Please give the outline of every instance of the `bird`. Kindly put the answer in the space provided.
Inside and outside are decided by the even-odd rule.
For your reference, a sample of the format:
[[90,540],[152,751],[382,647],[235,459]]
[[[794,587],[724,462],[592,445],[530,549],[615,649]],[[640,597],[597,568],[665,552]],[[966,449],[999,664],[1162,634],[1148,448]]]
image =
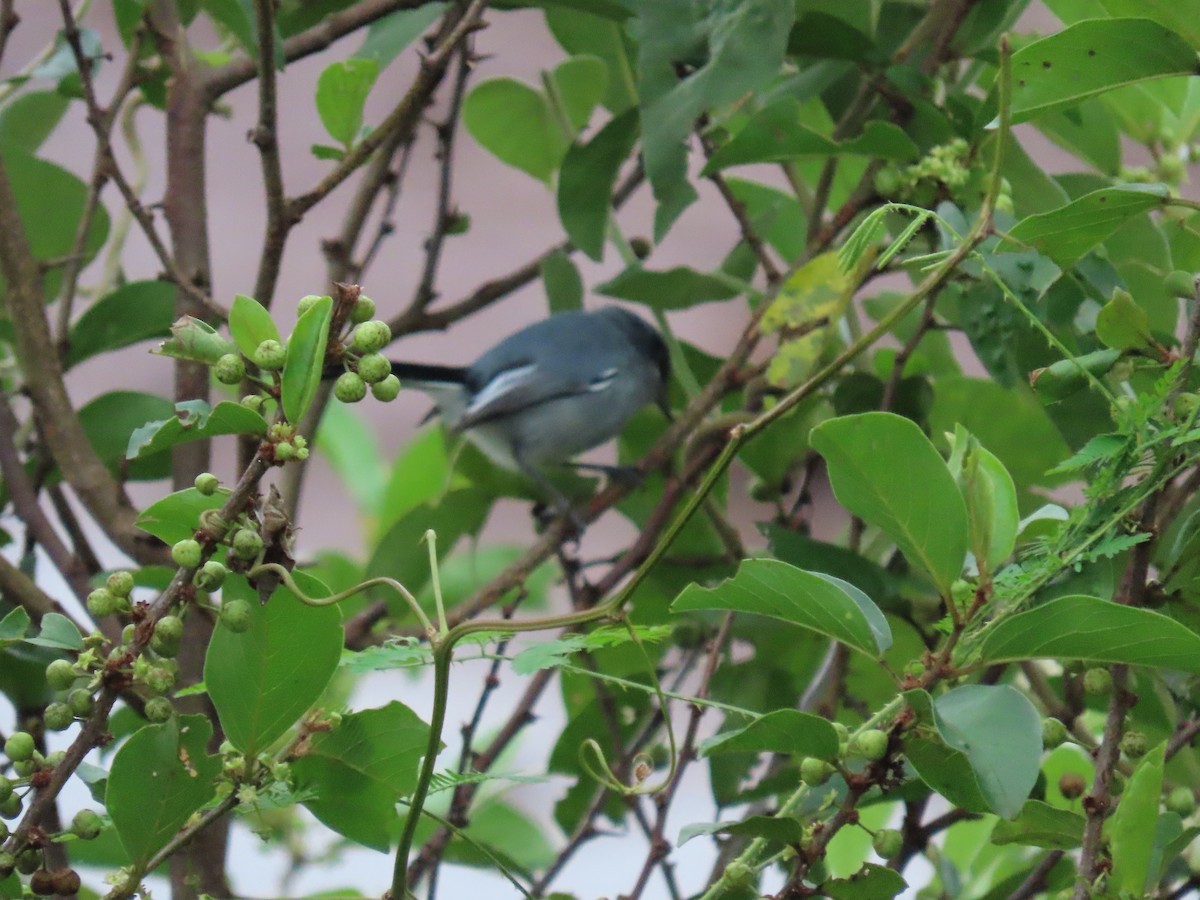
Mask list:
[[405,387],[420,389],[433,399],[437,412],[452,433],[462,435],[499,466],[526,474],[564,515],[580,525],[565,497],[543,474],[549,466],[564,465],[616,474],[616,468],[569,462],[573,457],[617,437],[634,413],[654,403],[670,418],[667,390],[671,372],[669,350],[660,332],[634,313],[615,305],[592,310],[555,313],[504,338],[467,367],[391,361],[392,372]]

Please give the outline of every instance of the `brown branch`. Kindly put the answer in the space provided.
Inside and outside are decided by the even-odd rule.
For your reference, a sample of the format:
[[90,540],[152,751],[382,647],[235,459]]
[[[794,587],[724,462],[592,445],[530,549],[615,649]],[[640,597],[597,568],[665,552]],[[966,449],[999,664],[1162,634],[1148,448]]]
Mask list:
[[0,0],[0,59],[2,59],[10,36],[21,20],[14,10],[14,0]]
[[[429,0],[361,0],[346,9],[324,16],[319,23],[285,40],[282,45],[282,55],[288,63],[323,51],[338,39],[394,12],[423,6]],[[257,62],[247,57],[240,57],[210,71],[206,79],[206,90],[212,100],[252,80],[257,74]]]
[[66,610],[55,600],[40,589],[32,579],[2,556],[0,556],[0,592],[8,599],[13,600],[26,610],[34,624],[39,624],[44,616],[51,612],[70,617]]
[[412,85],[398,104],[379,126],[357,144],[313,189],[288,201],[287,215],[297,220],[342,183],[395,133],[402,141],[412,134],[432,94],[443,78],[451,56],[461,41],[479,26],[480,18],[488,0],[473,0],[455,26],[427,57],[422,58],[418,73]]
[[1045,880],[1064,855],[1064,850],[1053,850],[1044,857],[1007,899],[1010,900],[1026,900],[1035,896],[1044,888]]
[[259,111],[257,124],[250,136],[259,151],[266,197],[266,232],[256,280],[254,298],[269,308],[276,287],[287,235],[293,223],[288,220],[278,140],[277,98],[274,37],[275,27],[275,0],[255,0],[256,21],[258,36],[258,89]]

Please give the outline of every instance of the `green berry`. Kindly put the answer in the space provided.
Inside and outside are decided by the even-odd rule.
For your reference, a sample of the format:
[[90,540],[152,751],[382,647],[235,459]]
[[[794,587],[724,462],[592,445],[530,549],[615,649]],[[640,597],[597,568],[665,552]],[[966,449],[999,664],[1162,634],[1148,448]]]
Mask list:
[[178,644],[183,636],[183,621],[176,615],[165,615],[155,624],[154,635],[169,643]]
[[36,749],[34,738],[28,732],[18,731],[9,736],[4,745],[5,754],[13,763],[31,760]]
[[18,794],[14,793],[1,802],[0,800],[0,817],[11,820],[16,818],[21,815],[23,807],[21,798]]
[[886,733],[877,729],[868,729],[857,734],[851,742],[850,752],[870,761],[875,761],[883,758],[887,754],[888,738]]
[[[0,802],[8,799],[8,797],[12,795],[13,791],[12,781],[0,774]],[[0,840],[4,840],[1,836]]]
[[[0,843],[2,843],[8,839],[11,833],[9,828],[6,823],[0,820]],[[0,879],[7,877],[6,873],[0,871]]]
[[353,333],[352,342],[353,349],[360,353],[372,353],[380,350],[391,341],[391,332],[388,324],[380,320],[371,320],[359,324]]
[[382,402],[389,402],[395,399],[401,389],[401,383],[398,377],[393,374],[389,374],[383,380],[371,385],[371,392],[376,399]]
[[300,461],[306,460],[309,456],[309,450],[306,448],[298,448],[295,452],[295,458]]
[[42,862],[42,854],[36,850],[31,848],[23,851],[17,855],[16,866],[18,872],[25,875],[31,875],[40,869]]
[[287,441],[283,441],[275,444],[275,460],[285,462],[294,459],[296,455],[296,450],[293,444]]
[[241,397],[240,403],[242,406],[255,412],[261,412],[264,404],[264,398],[260,395],[254,394]]
[[833,765],[823,760],[813,757],[805,757],[800,763],[800,773],[801,779],[806,785],[815,786],[825,784],[836,771]]
[[1083,686],[1086,693],[1093,696],[1105,696],[1111,693],[1113,683],[1111,674],[1106,668],[1095,667],[1089,669],[1084,673]]
[[324,299],[319,295],[306,295],[297,303],[297,316],[303,316],[319,300]]
[[262,537],[256,530],[249,528],[244,528],[237,531],[234,535],[231,548],[234,555],[242,560],[253,560],[263,551],[264,545]]
[[199,566],[201,562],[202,552],[200,544],[196,540],[188,538],[177,542],[171,549],[171,557],[177,565],[186,568],[194,568]]
[[122,644],[127,645],[132,644],[136,636],[136,625],[130,623],[122,628],[121,639]]
[[366,384],[358,374],[351,372],[346,372],[339,376],[335,383],[334,390],[335,398],[344,403],[355,403],[361,401],[366,396],[367,388]]
[[66,730],[74,722],[74,715],[67,703],[56,702],[48,705],[43,715],[44,723],[49,730],[58,732]]
[[47,684],[55,691],[66,691],[73,685],[77,675],[74,665],[66,659],[55,659],[46,667],[46,676]]
[[152,697],[146,701],[144,709],[145,715],[150,722],[158,724],[167,722],[171,719],[174,713],[174,708],[170,701],[163,697]]
[[350,321],[356,325],[364,323],[370,320],[374,317],[376,309],[374,301],[365,295],[361,295],[353,306],[349,315]]
[[282,369],[286,361],[286,348],[278,341],[269,339],[260,343],[254,352],[252,357],[255,364],[265,371],[276,371]]
[[222,604],[220,615],[220,623],[234,633],[242,633],[248,630],[251,624],[252,611],[248,602],[240,599],[235,599]]
[[85,840],[91,840],[99,836],[102,829],[102,820],[98,813],[90,809],[85,808],[77,812],[72,820],[71,829],[74,834]]
[[237,385],[245,378],[246,372],[245,365],[240,355],[233,353],[221,355],[213,367],[213,374],[219,382],[226,385]]
[[903,836],[900,831],[893,829],[881,829],[874,834],[872,843],[874,851],[883,859],[891,859],[898,855],[903,845]]
[[369,385],[373,385],[382,381],[391,374],[391,363],[385,356],[379,353],[369,353],[364,355],[358,360],[357,371],[359,377]]
[[1111,775],[1109,785],[1109,791],[1112,796],[1120,796],[1123,792],[1126,786],[1126,781],[1120,770],[1114,770]]
[[1048,717],[1042,720],[1042,741],[1044,749],[1053,749],[1068,741],[1069,735],[1065,725],[1058,718]]
[[212,473],[208,472],[203,472],[196,477],[194,484],[196,490],[203,495],[208,496],[214,495],[218,489],[220,483],[218,477]]
[[203,590],[211,592],[220,588],[227,574],[227,568],[217,560],[209,560],[198,570],[194,578],[194,583]]
[[1138,759],[1145,755],[1149,748],[1148,741],[1144,733],[1137,731],[1128,731],[1122,737],[1120,743],[1121,752],[1131,759]]
[[109,574],[106,580],[106,586],[110,593],[117,597],[129,597],[134,587],[134,578],[131,572],[123,570],[119,570]]
[[1165,803],[1167,809],[1182,817],[1188,817],[1195,811],[1197,804],[1195,795],[1192,788],[1182,785],[1175,788],[1168,794]]
[[92,693],[84,688],[78,688],[73,690],[68,694],[67,703],[76,718],[85,718],[91,714],[94,708],[94,699]]
[[99,588],[90,592],[87,598],[87,607],[92,616],[101,617],[111,615],[116,611],[117,599],[107,588]]
[[4,852],[0,852],[0,879],[5,879],[9,877],[15,869],[16,861],[12,853]]
[[162,666],[154,666],[147,671],[145,677],[145,682],[148,688],[153,692],[159,694],[163,694],[167,692],[174,686],[175,680],[174,674],[168,669]]

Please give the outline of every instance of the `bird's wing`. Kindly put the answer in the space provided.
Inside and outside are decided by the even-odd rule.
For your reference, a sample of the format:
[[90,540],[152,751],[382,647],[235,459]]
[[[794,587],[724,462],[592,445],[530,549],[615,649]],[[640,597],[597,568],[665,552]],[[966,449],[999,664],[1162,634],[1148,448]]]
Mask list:
[[590,379],[583,379],[577,374],[565,371],[538,369],[533,363],[522,363],[496,373],[474,393],[464,413],[454,427],[460,431],[498,418],[512,415],[558,398],[602,391],[609,387],[618,374],[616,367],[603,370]]

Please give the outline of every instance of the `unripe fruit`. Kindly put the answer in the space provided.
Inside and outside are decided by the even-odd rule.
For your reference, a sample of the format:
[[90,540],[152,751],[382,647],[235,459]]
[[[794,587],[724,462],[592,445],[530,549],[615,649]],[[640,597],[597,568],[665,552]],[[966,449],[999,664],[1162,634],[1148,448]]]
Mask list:
[[243,396],[239,403],[244,407],[256,412],[261,412],[264,404],[264,400],[262,396],[257,394]]
[[1064,743],[1069,737],[1066,727],[1060,720],[1052,717],[1048,717],[1042,720],[1042,740],[1044,749],[1053,749]]
[[46,728],[52,731],[64,731],[74,722],[74,716],[70,708],[66,703],[57,702],[47,705],[43,717]]
[[356,301],[349,314],[349,318],[352,323],[358,325],[366,322],[370,320],[374,317],[376,309],[374,301],[366,296],[360,296]]
[[371,385],[371,393],[378,400],[382,402],[389,402],[395,399],[400,391],[402,386],[398,377],[393,374],[389,374],[383,379],[377,383]]
[[203,472],[198,475],[194,482],[194,486],[202,495],[211,496],[215,494],[219,487],[219,479],[215,474],[208,472]]
[[232,353],[228,353],[221,356],[213,366],[213,374],[219,382],[226,385],[237,385],[245,378],[246,372],[245,365],[240,355]]
[[14,793],[0,802],[0,817],[11,820],[16,818],[21,815],[23,807],[21,796]]
[[37,767],[35,759],[17,761],[12,763],[12,768],[15,774],[21,778],[26,778],[33,774]]
[[335,398],[344,403],[355,403],[360,401],[366,396],[367,388],[366,384],[358,374],[351,372],[347,372],[339,376],[335,383],[334,390]]
[[251,560],[255,558],[263,551],[264,545],[262,537],[256,530],[249,528],[242,528],[235,533],[231,545],[233,554],[240,559]]
[[180,541],[173,545],[171,552],[172,558],[177,565],[186,568],[194,568],[200,565],[202,554],[201,546],[196,540],[188,538]]
[[131,644],[134,640],[136,636],[136,625],[131,623],[122,628],[121,639],[122,644],[127,645]]
[[[6,841],[9,837],[11,833],[9,827],[4,822],[0,821],[0,843]],[[2,873],[0,873],[0,878],[7,877]]]
[[53,875],[52,881],[52,885],[54,889],[53,893],[67,895],[73,895],[79,892],[81,885],[81,878],[73,869],[65,868],[56,871]]
[[195,584],[203,590],[214,591],[221,587],[227,573],[226,567],[218,561],[209,559],[197,572],[194,578]]
[[9,736],[4,745],[5,754],[13,763],[32,759],[36,748],[35,740],[28,732],[18,731]]
[[1062,775],[1059,780],[1059,789],[1061,794],[1068,799],[1075,799],[1081,796],[1086,789],[1086,782],[1084,776],[1078,773],[1068,772]]
[[106,588],[100,588],[89,592],[87,599],[87,606],[89,611],[93,616],[100,617],[111,615],[116,611],[117,598]]
[[367,384],[372,385],[380,382],[391,374],[391,364],[385,356],[379,353],[370,353],[362,356],[359,360],[357,366],[357,373]]
[[304,315],[319,300],[323,298],[319,295],[306,295],[297,303],[297,313],[298,317]]
[[354,350],[360,353],[372,353],[380,350],[391,341],[391,332],[388,324],[380,320],[371,320],[357,325],[352,338],[352,345]]
[[83,840],[91,840],[97,837],[102,829],[102,820],[98,813],[90,809],[85,808],[77,812],[72,820],[71,831]]
[[47,683],[54,691],[61,691],[68,690],[74,683],[77,677],[74,665],[70,661],[63,659],[55,659],[46,667],[46,677]]
[[252,611],[248,602],[240,599],[235,599],[222,604],[220,615],[220,623],[235,633],[242,633],[248,630],[251,624]]
[[6,878],[12,874],[15,869],[16,860],[12,854],[7,852],[0,852],[0,878]]
[[883,758],[887,754],[888,738],[886,733],[877,729],[868,729],[856,735],[851,742],[850,752],[870,761],[876,761]]
[[1167,809],[1183,817],[1190,816],[1195,810],[1197,805],[1195,795],[1191,788],[1184,786],[1180,786],[1173,789],[1167,796],[1165,804]]
[[174,713],[174,709],[170,701],[163,697],[151,697],[146,703],[144,708],[145,716],[150,722],[158,724],[167,722],[171,719]]
[[156,666],[149,669],[146,673],[145,678],[145,682],[148,688],[155,693],[160,694],[166,693],[174,686],[175,680],[174,674],[167,668],[160,666]]
[[33,872],[29,883],[30,889],[34,895],[41,896],[49,896],[56,893],[54,882],[54,875],[49,871],[45,869],[38,869]]
[[85,718],[91,714],[94,708],[94,699],[92,693],[84,688],[77,688],[69,693],[67,700],[67,704],[75,716],[79,718]]
[[106,580],[106,586],[109,592],[115,597],[129,597],[135,585],[133,576],[131,572],[123,570],[119,570],[109,574]]
[[287,441],[283,441],[275,444],[275,458],[277,461],[284,462],[294,459],[297,451],[292,443]]
[[1086,693],[1093,696],[1105,696],[1111,693],[1112,687],[1112,675],[1106,668],[1094,667],[1089,669],[1084,673],[1083,686]]
[[17,871],[26,875],[30,875],[39,869],[42,863],[42,854],[36,850],[30,848],[23,851],[17,855],[16,864]]
[[286,348],[278,341],[269,339],[260,343],[253,353],[252,359],[258,367],[266,371],[274,371],[282,369],[286,361]]
[[46,767],[51,769],[59,767],[66,758],[66,751],[60,750],[48,754],[44,761]]
[[6,777],[0,774],[0,801],[6,800],[13,792],[12,782]]
[[891,859],[899,854],[903,844],[903,836],[900,831],[893,829],[881,829],[874,834],[872,845],[876,853],[883,859]]
[[805,757],[800,764],[800,772],[801,780],[806,784],[812,786],[818,786],[826,783],[836,770],[834,766],[823,760],[812,757]]
[[1145,755],[1149,748],[1147,739],[1144,733],[1137,731],[1128,731],[1122,737],[1120,743],[1121,752],[1131,759],[1138,759]]

